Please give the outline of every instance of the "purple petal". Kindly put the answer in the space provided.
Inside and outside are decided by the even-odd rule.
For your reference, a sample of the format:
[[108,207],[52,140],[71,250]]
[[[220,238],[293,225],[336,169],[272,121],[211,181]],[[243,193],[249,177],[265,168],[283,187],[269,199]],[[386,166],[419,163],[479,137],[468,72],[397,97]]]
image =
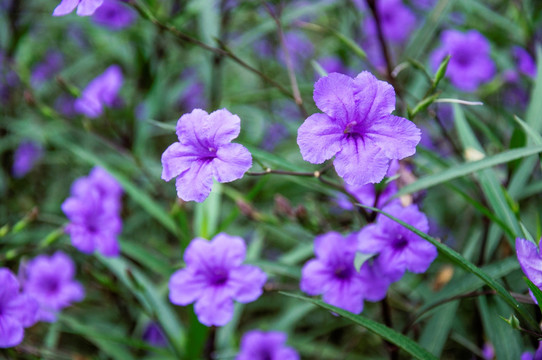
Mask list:
[[357,241],[356,237],[352,238],[351,236],[345,237],[339,233],[332,231],[315,237],[314,242],[314,247],[316,256],[320,259],[327,259],[334,256],[339,253],[340,254],[350,253],[352,254],[356,251]]
[[120,246],[117,239],[115,234],[105,233],[103,235],[96,238],[96,247],[98,251],[102,254],[107,257],[115,257],[119,256],[120,252]]
[[9,299],[15,296],[19,291],[19,283],[17,279],[13,273],[9,269],[5,268],[0,268],[0,285],[1,283],[0,292],[0,299]]
[[[219,264],[226,268],[230,268],[240,266],[246,255],[246,246],[244,241],[241,237],[233,236],[223,233],[219,233],[211,241],[213,259],[217,265]],[[207,257],[210,255],[207,252]]]
[[363,287],[359,278],[356,277],[347,281],[336,281],[331,283],[330,286],[324,294],[322,298],[323,301],[329,304],[357,314],[361,313],[363,309],[363,292],[362,294]]
[[228,323],[232,318],[234,309],[233,302],[231,298],[224,296],[221,289],[213,288],[214,289],[209,289],[199,298],[195,304],[194,309],[199,321],[206,326],[222,326]]
[[189,245],[186,249],[183,257],[187,267],[193,268],[197,268],[199,264],[204,263],[209,255],[213,253],[213,248],[210,242],[204,239],[200,238],[196,238],[191,241]]
[[208,143],[212,144],[216,147],[228,144],[240,134],[240,118],[236,115],[233,114],[224,108],[213,112],[208,116],[205,122],[205,126],[200,130],[203,130],[200,136],[205,139]]
[[345,137],[344,130],[335,120],[324,114],[313,114],[305,120],[305,122],[299,127],[297,140],[303,159],[306,161],[317,164],[322,163],[335,155],[341,148],[341,140]]
[[378,119],[383,115],[389,115],[395,108],[395,92],[392,86],[386,82],[380,81],[368,71],[363,71],[354,79],[355,99],[356,101],[359,118],[374,121]]
[[11,301],[4,305],[4,311],[19,321],[24,327],[28,327],[34,325],[37,320],[37,316],[39,304],[34,298],[26,294],[21,294]]
[[103,0],[81,0],[77,10],[77,15],[82,16],[88,16],[92,15],[95,11],[103,2]]
[[82,226],[74,224],[69,224],[66,228],[66,232],[70,234],[71,242],[73,246],[77,248],[81,252],[89,254],[94,252],[96,246],[95,243],[95,239],[96,235],[89,233],[86,228]]
[[0,348],[6,348],[15,346],[21,343],[23,339],[24,335],[24,331],[23,327],[19,321],[13,317],[4,315],[5,316],[0,316]]
[[375,261],[371,265],[368,261],[363,264],[360,270],[360,277],[363,288],[363,297],[367,300],[375,302],[384,299],[386,296],[387,291],[391,282],[385,275],[380,268],[380,263]]
[[210,166],[209,162],[204,160],[197,160],[192,163],[190,168],[182,173],[177,177],[176,184],[177,193],[178,197],[185,201],[190,201],[203,202],[209,195],[213,184],[212,171],[212,166]]
[[516,249],[517,257],[522,269],[525,274],[533,283],[539,287],[542,286],[542,259],[539,253],[538,249],[536,245],[530,241],[520,238],[516,238]]
[[248,265],[243,265],[231,270],[229,275],[228,286],[235,286],[236,291],[233,297],[237,302],[246,303],[254,301],[262,295],[263,291],[263,287],[267,279],[266,274],[256,266]]
[[346,183],[353,185],[364,185],[368,183],[377,183],[381,181],[386,174],[390,161],[384,154],[382,150],[370,140],[365,140],[360,137],[351,137],[343,140],[342,145],[342,149],[338,152],[334,161],[334,165],[338,175],[342,177]]
[[364,227],[358,234],[358,250],[363,253],[370,254],[375,254],[380,252],[384,248],[388,245],[389,241],[387,235],[382,232],[382,228],[377,224],[371,224]]
[[406,269],[414,273],[424,273],[428,269],[431,264],[436,258],[438,256],[438,252],[435,246],[427,241],[422,239],[418,239],[414,240],[410,240],[408,246],[405,250],[405,256],[408,260]]
[[421,130],[415,126],[413,122],[397,116],[390,115],[381,118],[370,126],[365,135],[367,138],[372,140],[378,147],[382,149],[384,153],[388,158],[397,159],[401,159],[413,155],[416,151],[416,146],[419,142],[421,138]]
[[78,5],[80,0],[62,0],[60,4],[54,9],[53,16],[61,16],[66,15],[72,12],[77,6]]
[[199,140],[202,124],[204,124],[209,115],[206,111],[199,109],[194,109],[191,113],[183,114],[178,120],[176,127],[176,133],[181,144],[198,144],[205,147],[206,145],[200,144],[200,140]]
[[320,79],[315,83],[313,97],[317,107],[331,118],[344,127],[349,121],[353,117],[355,109],[353,91],[353,79],[345,75],[337,73],[332,73],[327,76]]
[[245,173],[252,165],[252,157],[249,151],[243,146],[239,144],[231,143],[220,147],[216,152],[217,157],[210,162],[214,169],[214,176],[216,177],[217,181],[223,183],[233,181],[242,178]]
[[317,295],[322,293],[326,291],[329,286],[330,282],[334,280],[326,264],[321,261],[316,259],[312,259],[305,264],[302,269],[302,275],[300,285],[301,290],[306,293],[310,295]]
[[200,298],[207,286],[206,278],[202,275],[198,274],[186,269],[182,269],[175,272],[171,277],[169,281],[169,299],[173,304],[185,306],[195,301]]
[[189,169],[194,161],[198,160],[200,156],[196,153],[192,147],[186,146],[178,142],[175,142],[166,149],[162,155],[161,160],[163,169],[161,178],[166,181],[169,181],[183,172]]

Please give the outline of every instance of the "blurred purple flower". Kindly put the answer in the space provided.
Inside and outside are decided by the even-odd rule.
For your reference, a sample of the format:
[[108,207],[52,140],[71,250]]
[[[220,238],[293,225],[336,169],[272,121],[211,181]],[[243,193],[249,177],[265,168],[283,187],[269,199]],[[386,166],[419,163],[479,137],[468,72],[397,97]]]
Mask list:
[[266,135],[262,141],[261,148],[269,152],[273,152],[278,143],[287,137],[289,133],[287,128],[283,124],[279,123],[273,123],[267,126]]
[[[397,281],[403,275],[406,270],[416,273],[424,273],[437,256],[437,250],[435,246],[386,216],[380,214],[377,218],[377,222],[366,226],[358,233],[359,238],[358,250],[367,254],[377,254],[383,273],[393,281]],[[383,211],[392,215],[423,232],[427,232],[429,228],[428,218],[419,210],[415,204],[404,208],[395,204],[384,208]]]
[[0,49],[0,102],[6,103],[13,97],[15,93],[13,90],[19,83],[19,79],[17,75],[10,67],[10,60]]
[[95,12],[97,8],[101,6],[104,0],[61,0],[60,4],[54,9],[53,16],[61,16],[66,15],[70,13],[77,7],[77,15],[82,16],[87,16],[91,15]]
[[35,66],[32,71],[31,80],[34,86],[40,85],[48,80],[55,74],[60,71],[63,65],[63,57],[61,53],[57,51],[49,51],[44,60]]
[[380,258],[375,259],[366,261],[362,266],[360,270],[360,276],[363,284],[362,288],[363,288],[364,299],[373,302],[381,301],[386,297],[387,291],[393,280],[383,271]]
[[310,295],[314,295],[323,294],[322,300],[329,304],[357,314],[363,310],[364,287],[361,275],[357,272],[354,266],[354,261],[357,248],[357,238],[356,234],[352,234],[345,237],[336,232],[329,232],[325,234],[317,236],[314,240],[314,248],[316,259],[309,260],[302,268],[302,275],[300,285],[301,290]]
[[248,265],[241,265],[246,255],[246,247],[242,238],[220,233],[210,241],[200,238],[194,238],[184,253],[186,268],[176,271],[171,277],[169,283],[169,298],[172,303],[184,306],[195,302],[194,309],[199,321],[206,326],[223,326],[231,320],[234,308],[233,300],[243,303],[255,301],[262,293],[267,278],[265,273],[256,266]]
[[196,69],[192,68],[188,68],[182,72],[181,77],[183,81],[187,83],[186,87],[180,96],[179,103],[183,111],[191,111],[194,109],[198,108],[202,109],[207,107],[207,103],[205,95],[205,89],[204,85],[198,76]]
[[491,360],[495,358],[495,350],[492,344],[488,342],[485,342],[482,349],[483,358],[486,360]]
[[24,335],[24,328],[32,326],[37,320],[37,315],[39,306],[37,301],[25,294],[21,294],[19,283],[15,275],[8,268],[0,268],[0,348],[6,348],[16,346],[22,342]]
[[364,71],[354,79],[342,74],[334,73],[322,78],[315,83],[314,96],[315,103],[324,114],[319,113],[311,115],[299,128],[297,142],[304,160],[317,164],[321,163],[335,156],[334,165],[337,172],[347,184],[360,186],[365,184],[380,182],[388,170],[391,160],[404,158],[414,154],[420,138],[420,130],[409,120],[389,114],[395,109],[395,93],[393,87],[386,82],[377,80],[371,73]]
[[534,354],[531,352],[523,352],[520,359],[523,360],[542,360],[542,342],[539,342],[539,345],[537,350],[536,350]]
[[[416,19],[414,14],[408,7],[403,4],[402,0],[378,0],[376,3],[378,13],[380,17],[381,24],[384,37],[389,41],[396,44],[405,42],[409,38],[410,34],[416,25]],[[377,34],[376,24],[372,16],[367,18],[363,24],[363,28],[366,34],[372,38],[376,38]]]
[[488,40],[476,30],[471,30],[465,33],[455,30],[447,30],[442,33],[441,38],[441,46],[434,51],[430,57],[430,64],[435,72],[447,54],[451,55],[450,61],[447,68],[446,76],[449,77],[453,85],[464,91],[473,91],[477,89],[479,85],[492,79],[496,71],[494,62],[490,57],[490,45]]
[[86,253],[91,253],[97,250],[105,256],[118,256],[120,251],[117,239],[122,227],[122,221],[119,214],[121,207],[121,198],[122,190],[116,180],[103,169],[97,167],[92,170],[89,176],[80,178],[73,183],[71,189],[71,196],[62,203],[62,209],[70,221],[65,230],[70,235],[72,243],[79,251]]
[[532,78],[536,77],[537,70],[535,61],[528,52],[524,49],[518,46],[513,46],[512,51],[513,55],[516,61],[518,70],[522,73]]
[[83,114],[90,118],[95,118],[103,114],[103,106],[112,107],[118,100],[118,94],[123,82],[123,77],[121,68],[117,65],[112,65],[106,69],[106,71],[91,81],[83,91],[80,98],[77,99],[74,104],[74,108],[78,113]]
[[[528,240],[520,238],[516,238],[516,251],[518,260],[523,271],[527,278],[535,285],[540,288],[542,288],[542,257],[539,250],[539,246]],[[533,301],[538,302],[530,290]]]
[[[301,71],[304,67],[304,63],[312,57],[314,53],[314,47],[308,38],[302,31],[295,30],[284,33],[284,41],[292,62],[293,69],[296,71]],[[278,58],[281,63],[286,66],[286,58],[282,47],[279,47],[278,52]]]
[[84,290],[80,283],[74,280],[75,272],[75,266],[71,258],[62,252],[58,251],[53,256],[40,255],[29,262],[26,267],[24,274],[24,293],[37,300],[39,304],[38,319],[47,322],[52,322],[56,321],[57,313],[64,308],[70,306],[72,302],[76,302],[81,301],[84,297]]
[[35,165],[39,161],[43,155],[43,148],[37,143],[29,140],[20,143],[14,154],[14,158],[12,170],[12,173],[15,178],[20,178],[26,175]]
[[210,114],[200,109],[194,109],[191,113],[185,114],[178,120],[176,131],[179,141],[174,143],[167,148],[162,155],[161,161],[163,167],[162,180],[169,181],[177,176],[176,185],[178,197],[186,201],[193,201],[202,202],[207,198],[212,188],[213,178],[222,183],[233,181],[242,177],[247,170],[252,166],[252,157],[246,148],[239,144],[230,142],[240,134],[240,120],[238,116],[231,114],[227,109],[220,109]]
[[298,360],[300,355],[292,348],[285,345],[288,336],[284,332],[273,331],[265,332],[258,330],[253,330],[244,334],[241,340],[240,350],[235,359],[238,360]]
[[143,340],[144,340],[151,345],[155,347],[166,347],[168,343],[166,338],[161,328],[158,324],[154,322],[150,322],[146,327],[143,336]]
[[99,25],[101,25],[113,30],[119,30],[127,27],[133,24],[137,17],[136,12],[127,6],[120,0],[104,0],[103,4],[97,9],[93,15],[92,20]]

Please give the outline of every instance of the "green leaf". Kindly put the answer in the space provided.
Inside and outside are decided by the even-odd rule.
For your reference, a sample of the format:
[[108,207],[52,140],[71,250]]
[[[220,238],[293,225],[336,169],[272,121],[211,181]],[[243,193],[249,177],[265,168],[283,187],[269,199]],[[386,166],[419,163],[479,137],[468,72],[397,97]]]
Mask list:
[[432,83],[432,90],[436,89],[440,81],[444,78],[451,56],[447,55],[442,61],[437,70],[434,78]]
[[495,166],[542,152],[542,146],[533,146],[510,150],[492,156],[488,156],[483,159],[456,165],[452,167],[439,172],[438,173],[425,176],[399,190],[395,197],[397,197],[419,191],[468,175],[480,170],[486,169]]
[[423,331],[419,341],[419,344],[431,352],[431,353],[440,358],[445,344],[448,337],[457,314],[457,311],[460,301],[453,301],[442,306],[427,323]]
[[389,218],[415,233],[417,235],[428,241],[436,247],[441,255],[468,272],[473,274],[479,278],[488,286],[497,292],[498,295],[513,309],[528,323],[535,328],[539,327],[536,322],[523,306],[512,297],[510,293],[505,288],[486,273],[466,259],[454,250],[443,244],[434,238],[399,219],[379,209],[359,204],[357,204],[358,206],[375,211]]
[[542,290],[541,290],[531,281],[526,277],[523,277],[529,288],[535,297],[538,303],[539,308],[541,311],[542,313]]
[[384,339],[396,345],[417,359],[437,359],[437,358],[420,346],[413,340],[380,323],[374,321],[359,315],[354,314],[350,312],[328,304],[316,299],[306,297],[290,293],[280,292],[281,294],[295,298],[307,302],[311,303],[328,310],[350,320],[355,323],[380,336]]

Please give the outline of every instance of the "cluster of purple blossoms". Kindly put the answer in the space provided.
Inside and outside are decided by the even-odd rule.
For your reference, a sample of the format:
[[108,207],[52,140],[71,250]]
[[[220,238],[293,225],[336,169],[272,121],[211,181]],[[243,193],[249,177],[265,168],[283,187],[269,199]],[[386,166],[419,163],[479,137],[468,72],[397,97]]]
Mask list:
[[20,178],[24,176],[29,172],[30,172],[35,165],[41,158],[43,155],[43,150],[42,146],[35,142],[31,141],[25,141],[20,143],[14,154],[14,158],[12,170],[12,173],[15,178]]
[[447,69],[446,76],[449,77],[453,85],[462,90],[467,91],[474,91],[483,83],[487,82],[493,78],[496,70],[495,65],[490,56],[490,45],[488,40],[476,30],[471,30],[465,33],[455,30],[447,30],[442,33],[441,38],[441,46],[432,53],[430,57],[430,65],[435,71],[447,54],[451,56]]
[[79,251],[90,254],[96,250],[106,256],[118,256],[120,251],[117,236],[121,233],[122,221],[120,217],[122,189],[119,183],[102,168],[95,167],[88,176],[77,179],[71,186],[71,196],[62,203],[62,209],[70,221],[65,230],[70,235],[72,243]]
[[236,356],[236,360],[299,360],[299,354],[292,348],[285,345],[288,336],[284,332],[273,331],[265,332],[257,330],[253,330],[244,334],[241,340],[240,352]]
[[242,238],[220,233],[210,241],[200,238],[195,238],[186,249],[184,256],[186,268],[176,271],[171,277],[169,283],[169,298],[172,303],[184,306],[195,302],[194,309],[199,321],[206,326],[223,326],[232,319],[234,307],[233,300],[243,303],[255,301],[262,293],[264,285],[267,279],[266,274],[256,266],[248,265],[242,265],[246,255],[246,247]]
[[230,182],[241,178],[252,165],[252,156],[246,148],[239,144],[230,142],[240,134],[240,118],[225,109],[221,109],[209,114],[205,111],[200,109],[194,109],[191,113],[183,115],[178,121],[176,131],[179,141],[174,143],[167,148],[162,155],[161,161],[163,166],[162,179],[168,181],[176,177],[176,186],[178,197],[186,201],[193,201],[202,202],[210,195],[214,177],[220,183]]
[[20,287],[19,282],[14,274],[8,268],[0,268],[0,348],[6,348],[16,346],[22,342],[24,335],[24,328],[32,326],[37,320],[37,315],[39,306],[37,301],[28,295],[20,292]]
[[316,82],[314,92],[315,103],[323,113],[314,114],[307,118],[298,131],[297,142],[304,160],[317,164],[321,163],[335,156],[334,165],[337,172],[347,184],[357,186],[380,182],[388,171],[391,160],[404,158],[413,155],[420,140],[421,132],[413,123],[406,119],[390,114],[395,108],[395,92],[390,84],[378,80],[368,72],[364,71],[354,79],[342,74],[332,73]]
[[77,8],[77,15],[82,16],[89,16],[93,14],[102,4],[104,0],[62,0],[58,6],[54,9],[53,16],[62,16],[66,15],[70,13]]
[[118,94],[123,82],[123,75],[120,66],[116,65],[112,65],[106,69],[103,73],[91,81],[82,92],[81,97],[74,102],[74,108],[76,112],[84,115],[90,118],[95,118],[102,115],[104,106],[112,107],[119,103],[119,99]]
[[23,276],[24,278],[24,293],[38,301],[39,305],[39,310],[37,316],[38,320],[48,322],[54,322],[59,311],[68,306],[73,302],[81,301],[84,297],[84,290],[80,283],[74,280],[75,272],[75,266],[70,257],[60,251],[51,256],[40,255],[33,259],[26,265]]
[[[301,290],[310,295],[322,294],[324,302],[344,309],[353,313],[360,313],[363,309],[363,300],[380,301],[385,297],[390,284],[400,279],[406,270],[417,273],[424,273],[436,257],[438,252],[434,246],[401,225],[380,214],[375,224],[368,225],[359,232],[344,236],[333,231],[316,237],[314,243],[316,258],[308,261],[302,269]],[[428,220],[414,205],[404,208],[397,204],[385,206],[384,211],[426,233],[429,229]],[[354,260],[358,251],[367,254],[378,255],[366,261],[358,271],[355,267]]]

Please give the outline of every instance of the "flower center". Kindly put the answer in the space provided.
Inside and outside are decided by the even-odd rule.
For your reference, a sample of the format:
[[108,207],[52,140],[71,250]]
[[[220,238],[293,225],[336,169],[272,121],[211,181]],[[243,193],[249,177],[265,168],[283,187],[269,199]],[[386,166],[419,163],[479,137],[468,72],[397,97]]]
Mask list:
[[468,52],[462,51],[460,51],[453,55],[455,58],[455,62],[462,67],[467,66],[471,63],[471,56]]
[[43,290],[45,293],[50,295],[58,293],[60,286],[58,279],[51,277],[49,277],[44,279],[43,278],[41,286]]
[[215,269],[212,274],[211,279],[212,286],[213,285],[218,286],[223,285],[227,282],[229,278],[229,272],[223,269]]
[[345,128],[344,131],[345,134],[349,134],[353,132],[354,131],[354,127],[359,124],[358,123],[357,121],[352,121],[348,123]]
[[407,247],[408,243],[408,239],[407,241],[403,236],[399,236],[393,245],[394,249],[398,250],[402,250]]
[[335,277],[339,279],[346,279],[350,278],[351,274],[351,268],[343,264],[342,264],[335,267],[334,272]]

